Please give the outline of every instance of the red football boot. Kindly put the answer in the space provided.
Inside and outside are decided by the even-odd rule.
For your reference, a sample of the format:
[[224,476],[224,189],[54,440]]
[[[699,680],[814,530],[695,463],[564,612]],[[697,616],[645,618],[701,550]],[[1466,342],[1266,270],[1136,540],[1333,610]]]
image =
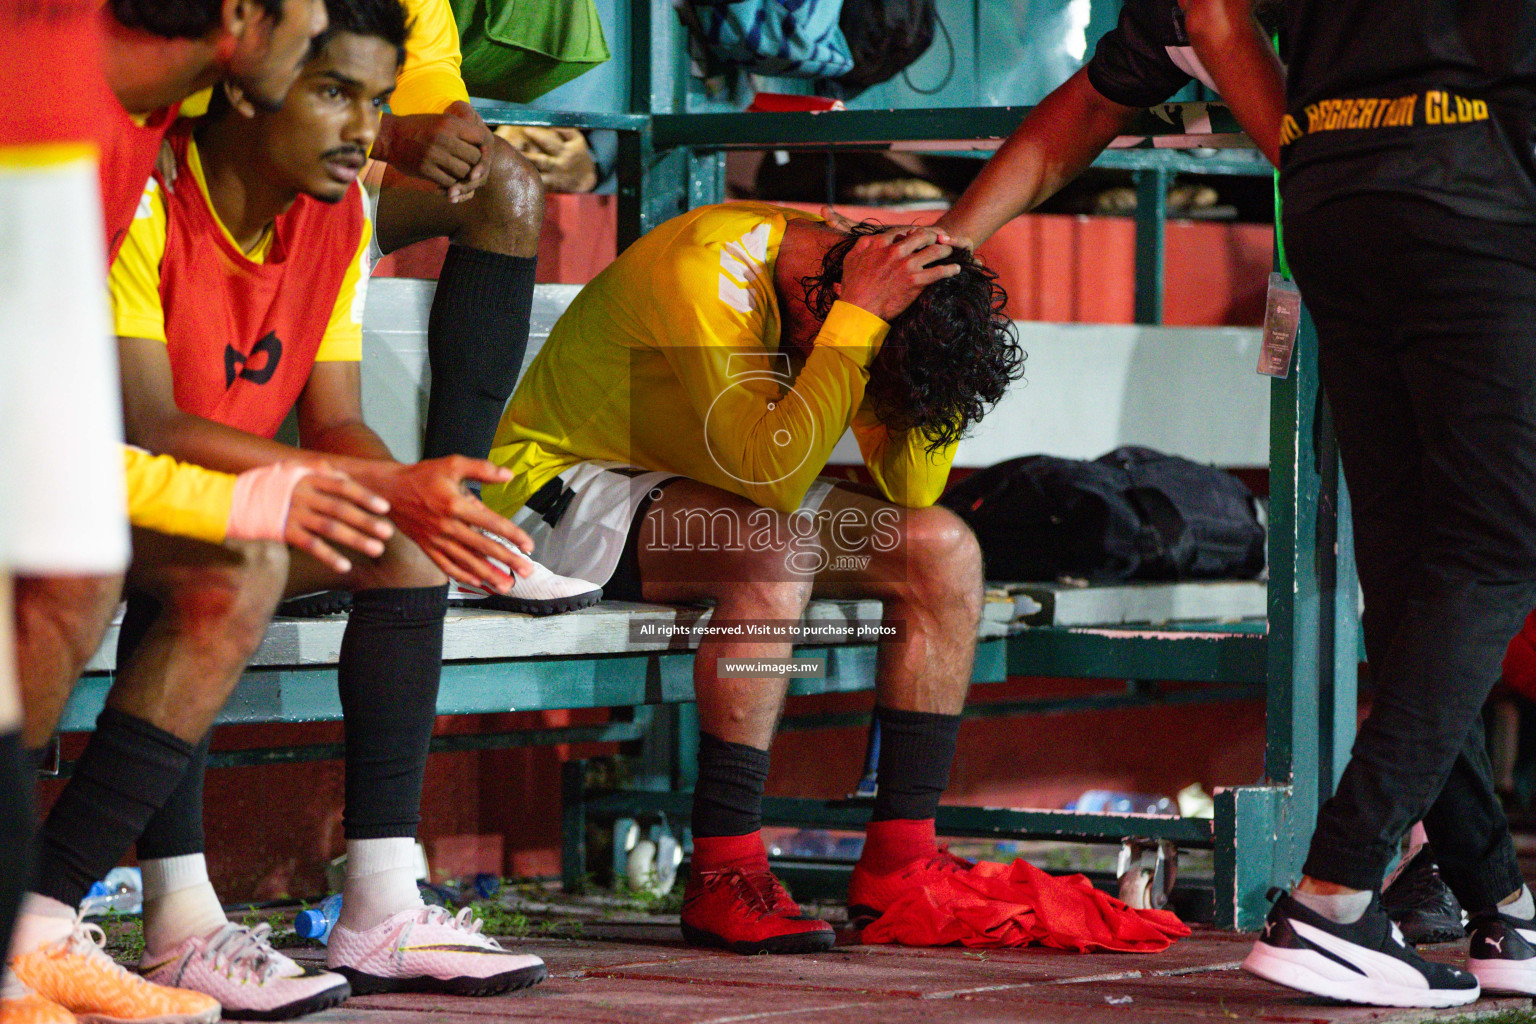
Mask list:
[[851,875],[848,897],[848,912],[850,924],[856,929],[861,930],[878,918],[895,903],[913,891],[942,886],[945,877],[969,871],[975,863],[948,852],[948,847],[939,847],[933,854],[912,861],[886,873],[877,873],[869,869],[863,859],[856,865]]
[[691,871],[681,913],[681,926],[684,939],[691,945],[724,948],[743,955],[766,953],[804,953],[824,951],[834,946],[835,934],[829,923],[807,916],[767,868],[728,866],[711,870]]

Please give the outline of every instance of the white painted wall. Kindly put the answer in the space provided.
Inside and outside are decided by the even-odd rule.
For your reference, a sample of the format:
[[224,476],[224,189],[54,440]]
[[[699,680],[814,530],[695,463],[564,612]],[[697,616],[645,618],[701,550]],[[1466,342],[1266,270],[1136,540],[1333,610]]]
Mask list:
[[[1184,328],[1018,322],[1022,343],[1028,353],[1026,376],[961,445],[956,464],[981,467],[1017,455],[1041,453],[1090,459],[1123,444],[1140,444],[1226,467],[1268,465],[1268,379],[1256,374],[1260,330],[1239,328]],[[363,379],[365,416],[400,459],[419,458],[420,427],[426,407],[426,326],[434,282],[399,279],[371,281],[365,317]],[[535,355],[561,311],[580,288],[576,285],[538,285],[527,361]],[[850,436],[834,451],[833,463],[855,463],[860,458]]]

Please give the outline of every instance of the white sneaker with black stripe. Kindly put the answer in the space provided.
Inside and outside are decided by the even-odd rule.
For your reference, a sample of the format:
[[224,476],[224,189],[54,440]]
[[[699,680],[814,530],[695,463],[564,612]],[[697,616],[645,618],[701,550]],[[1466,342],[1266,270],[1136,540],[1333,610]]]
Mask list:
[[571,611],[596,605],[602,599],[602,588],[588,581],[558,575],[532,559],[533,573],[526,577],[518,576],[497,560],[491,559],[513,577],[512,593],[504,595],[479,587],[467,586],[456,581],[450,584],[448,602],[451,606],[484,608],[542,616]]
[[1477,978],[1485,992],[1536,995],[1536,920],[1523,920],[1494,911],[1475,915],[1469,927],[1470,939],[1467,970]]
[[1363,917],[1351,924],[1338,924],[1312,911],[1287,894],[1281,894],[1272,907],[1260,937],[1241,966],[1250,973],[1277,984],[1312,994],[1363,1005],[1435,1008],[1462,1005],[1476,1000],[1480,993],[1478,978],[1464,970],[1424,960],[1405,942],[1374,896]]

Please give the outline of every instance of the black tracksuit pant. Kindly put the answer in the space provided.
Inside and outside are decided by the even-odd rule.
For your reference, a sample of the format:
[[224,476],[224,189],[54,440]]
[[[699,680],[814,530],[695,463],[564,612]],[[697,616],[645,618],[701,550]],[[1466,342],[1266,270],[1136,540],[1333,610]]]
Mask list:
[[1357,563],[1365,597],[1365,644],[1375,686],[1373,702],[1335,795],[1323,806],[1304,871],[1319,879],[1361,889],[1376,889],[1403,833],[1421,817],[1448,882],[1469,911],[1490,907],[1522,884],[1505,817],[1495,796],[1478,713],[1499,674],[1505,648],[1536,603],[1536,227],[1469,218],[1407,194],[1382,193],[1337,198],[1283,222],[1288,258],[1319,334],[1321,378],[1331,405],[1353,511]]

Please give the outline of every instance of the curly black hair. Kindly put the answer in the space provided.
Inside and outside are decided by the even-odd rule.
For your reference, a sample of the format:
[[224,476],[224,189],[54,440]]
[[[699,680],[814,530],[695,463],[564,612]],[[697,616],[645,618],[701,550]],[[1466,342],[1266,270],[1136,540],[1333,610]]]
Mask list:
[[[961,272],[928,285],[911,305],[892,322],[890,330],[872,365],[866,391],[883,423],[896,430],[922,430],[930,453],[958,442],[1007,391],[1011,383],[1023,376],[1026,354],[1019,343],[1011,320],[1004,311],[1008,299],[994,272],[977,261],[970,249],[957,248],[936,264],[958,264]],[[823,257],[820,273],[802,277],[806,306],[818,319],[825,319],[837,297],[833,286],[842,280],[843,260],[860,237],[888,230],[890,226],[867,221],[854,226],[849,236],[830,247]]]

